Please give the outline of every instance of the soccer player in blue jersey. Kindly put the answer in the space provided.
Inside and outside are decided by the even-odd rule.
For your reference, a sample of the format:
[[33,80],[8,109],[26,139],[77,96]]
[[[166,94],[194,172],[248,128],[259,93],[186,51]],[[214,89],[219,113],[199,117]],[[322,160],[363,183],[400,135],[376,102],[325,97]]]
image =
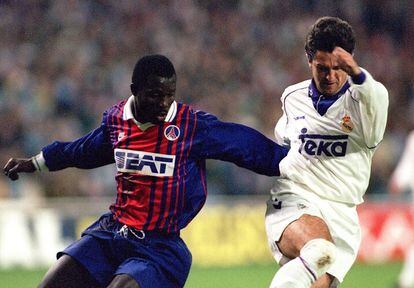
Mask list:
[[271,176],[279,175],[279,162],[287,154],[287,150],[251,128],[238,124],[221,122],[214,115],[194,110],[189,106],[175,101],[176,75],[173,65],[164,55],[150,55],[140,59],[135,66],[132,77],[131,91],[133,95],[110,108],[104,112],[101,126],[88,134],[72,142],[55,142],[43,148],[39,154],[29,159],[10,159],[4,168],[4,173],[12,180],[17,180],[20,172],[55,171],[70,167],[89,169],[115,163],[118,172],[115,177],[117,184],[117,193],[115,201],[110,207],[110,212],[105,214],[82,233],[82,237],[57,255],[58,260],[45,275],[39,287],[133,287],[150,288],[183,287],[188,275],[192,261],[191,254],[180,236],[180,230],[189,224],[205,203],[207,194],[205,164],[205,159],[217,159],[231,162],[258,173]]

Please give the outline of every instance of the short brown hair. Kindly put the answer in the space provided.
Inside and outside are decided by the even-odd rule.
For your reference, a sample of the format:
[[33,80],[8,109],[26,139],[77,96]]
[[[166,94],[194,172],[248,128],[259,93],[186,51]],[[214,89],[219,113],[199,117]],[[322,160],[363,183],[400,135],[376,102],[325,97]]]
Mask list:
[[342,48],[348,52],[352,54],[355,48],[355,35],[353,29],[349,23],[339,18],[335,17],[323,17],[319,18],[311,28],[306,38],[305,49],[309,62],[313,59],[315,55],[317,50],[328,52],[332,52],[335,47],[338,46]]

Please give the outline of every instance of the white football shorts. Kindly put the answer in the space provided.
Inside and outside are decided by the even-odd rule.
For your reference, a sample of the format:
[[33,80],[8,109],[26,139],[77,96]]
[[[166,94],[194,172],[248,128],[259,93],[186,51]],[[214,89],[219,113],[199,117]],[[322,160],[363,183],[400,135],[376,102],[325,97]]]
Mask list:
[[329,229],[334,242],[337,248],[337,259],[327,272],[338,279],[330,287],[337,287],[343,280],[345,276],[355,261],[361,240],[361,230],[359,225],[359,221],[355,205],[331,201],[321,198],[317,195],[301,189],[300,194],[289,192],[282,192],[277,194],[273,194],[271,199],[267,202],[267,208],[265,220],[266,231],[270,248],[274,258],[281,265],[287,263],[290,259],[283,255],[279,250],[276,244],[280,239],[281,235],[288,225],[299,218],[302,214],[308,214],[322,218],[326,223]]

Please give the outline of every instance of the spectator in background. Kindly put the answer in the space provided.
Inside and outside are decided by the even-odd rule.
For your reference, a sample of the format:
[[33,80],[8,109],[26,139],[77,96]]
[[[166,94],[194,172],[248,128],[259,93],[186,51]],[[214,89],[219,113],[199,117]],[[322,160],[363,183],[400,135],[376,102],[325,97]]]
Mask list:
[[[407,138],[404,151],[401,157],[395,170],[392,175],[390,182],[389,188],[390,192],[394,195],[401,194],[404,192],[410,192],[411,197],[411,201],[414,201],[414,131],[409,134]],[[400,273],[398,281],[398,288],[414,288],[414,241],[407,249],[405,256],[405,261],[401,272]]]

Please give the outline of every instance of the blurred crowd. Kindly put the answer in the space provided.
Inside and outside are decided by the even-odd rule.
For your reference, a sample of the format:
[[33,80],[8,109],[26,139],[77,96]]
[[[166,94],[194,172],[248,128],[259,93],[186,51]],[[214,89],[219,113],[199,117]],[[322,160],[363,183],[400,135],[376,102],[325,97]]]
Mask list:
[[[159,53],[168,56],[174,63],[178,76],[177,99],[217,115],[223,120],[242,123],[255,128],[274,139],[273,128],[281,113],[280,96],[286,86],[310,77],[304,50],[304,38],[310,26],[319,16],[338,16],[348,21],[354,27],[357,37],[356,60],[388,88],[390,95],[389,121],[386,135],[375,157],[368,196],[383,195],[387,192],[388,179],[401,153],[406,135],[414,126],[414,31],[413,2],[408,0],[349,0],[343,1],[261,0],[197,1],[183,0],[167,1],[133,0],[106,1],[102,0],[2,0],[0,5],[0,162],[4,163],[11,157],[25,157],[37,154],[42,147],[54,140],[68,141],[89,132],[100,124],[102,113],[106,108],[130,95],[129,87],[132,69],[137,59],[146,54]],[[52,196],[89,196],[114,195],[113,166],[90,171],[71,169],[62,172],[47,173],[25,176],[23,181],[11,183],[6,177],[0,178],[0,197],[22,197],[28,194]],[[210,160],[208,169],[210,193],[229,194],[267,194],[273,179],[255,174],[230,164]]]

